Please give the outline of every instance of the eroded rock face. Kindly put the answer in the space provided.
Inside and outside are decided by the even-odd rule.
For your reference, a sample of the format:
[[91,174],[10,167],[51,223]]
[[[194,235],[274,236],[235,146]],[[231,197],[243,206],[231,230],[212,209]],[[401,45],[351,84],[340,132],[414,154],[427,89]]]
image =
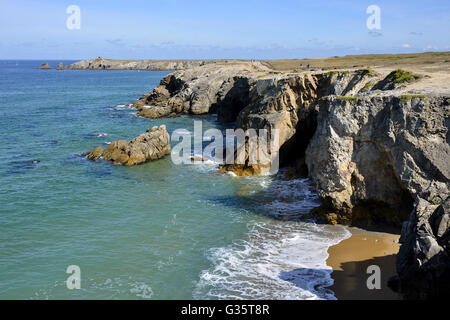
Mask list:
[[418,199],[408,221],[404,223],[400,240],[402,244],[399,251],[396,261],[398,276],[393,282],[395,289],[403,293],[409,298],[441,298],[450,296],[450,196],[439,205],[430,203],[422,199]]
[[[280,164],[294,163],[302,175],[309,175],[315,182],[324,205],[314,211],[312,215],[326,217],[329,222],[353,223],[359,220],[368,223],[383,221],[399,225],[410,213],[415,198],[420,197],[432,201],[438,195],[446,195],[449,187],[449,148],[448,139],[449,97],[402,96],[399,92],[372,90],[387,77],[367,70],[339,71],[310,74],[291,74],[271,72],[261,63],[242,62],[230,65],[206,65],[173,73],[164,78],[158,87],[133,104],[141,116],[152,118],[182,114],[199,114],[217,112],[219,120],[225,122],[236,120],[236,129],[267,129],[270,133],[275,129],[279,130]],[[253,165],[246,160],[244,164],[222,166],[221,171],[232,171],[240,175],[251,175],[265,173],[267,166]]]
[[[208,64],[190,69],[175,72],[163,78],[158,86],[150,93],[143,96],[131,105],[138,110],[138,115],[143,117],[154,118],[162,117],[174,114],[204,114],[216,111],[223,106],[234,108],[234,102],[238,102],[242,97],[244,100],[241,104],[244,108],[245,101],[245,97],[235,94],[243,90],[238,88],[243,86],[245,91],[245,80],[239,77],[247,75],[251,78],[255,72],[264,72],[270,70],[265,66],[258,62],[240,62],[242,63],[224,64]],[[230,121],[228,116],[224,116],[222,120],[226,121]],[[229,113],[227,110],[222,114]],[[231,95],[227,93],[231,90]],[[233,113],[238,113],[238,109]]]
[[103,159],[112,161],[116,164],[120,164],[129,166],[141,164],[149,161],[158,159],[170,153],[170,137],[164,125],[159,127],[155,126],[147,131],[146,133],[142,134],[128,142],[123,140],[114,141],[106,148],[98,147],[86,153],[87,159],[94,160]]
[[[248,105],[239,112],[236,121],[236,128],[249,129],[267,129],[270,133],[274,129],[279,129],[280,163],[282,165],[296,161],[299,173],[306,175],[307,171],[304,159],[305,155],[305,150],[316,128],[317,101],[322,95],[339,94],[347,94],[359,92],[362,88],[372,77],[358,71],[342,73],[335,72],[329,73],[288,75],[284,74],[269,74],[248,79],[249,89]],[[238,174],[258,174],[265,171],[259,166],[246,164],[239,166],[235,165],[222,167]],[[234,92],[230,90],[228,94]]]
[[[443,201],[449,190],[450,168],[450,147],[448,143],[448,128],[450,109],[448,97],[435,97],[407,99],[391,96],[354,99],[339,99],[335,97],[326,97],[320,101],[317,122],[317,129],[306,151],[306,162],[311,177],[316,184],[317,191],[325,203],[320,209],[337,218],[337,222],[351,222],[360,219],[370,222],[379,219],[398,224],[405,220],[412,208],[413,199],[418,197],[431,201]],[[363,211],[368,216],[362,217]]]
[[[389,223],[398,224],[407,219],[416,200],[416,206],[402,232],[402,247],[397,265],[403,288],[405,281],[415,283],[413,288],[422,288],[432,296],[440,291],[440,281],[448,287],[449,223],[448,202],[450,174],[450,135],[449,130],[450,96],[407,96],[382,75],[375,75],[363,70],[309,74],[289,74],[273,72],[261,63],[245,62],[226,66],[218,64],[200,66],[170,74],[161,81],[160,85],[133,104],[141,116],[152,118],[182,114],[200,114],[217,112],[220,121],[236,121],[236,128],[280,130],[280,163],[295,163],[299,172],[313,180],[323,205],[312,212],[311,216],[323,218],[332,223],[365,224]],[[139,147],[150,139],[136,143],[120,141],[114,143],[104,150],[100,146],[87,154],[90,159],[104,158],[122,164],[141,163],[170,152],[168,134],[166,142],[153,156]],[[244,165],[222,165],[221,172],[232,171],[239,175],[256,175],[264,173],[266,167],[250,165],[247,160]],[[427,282],[435,283],[427,287]]]

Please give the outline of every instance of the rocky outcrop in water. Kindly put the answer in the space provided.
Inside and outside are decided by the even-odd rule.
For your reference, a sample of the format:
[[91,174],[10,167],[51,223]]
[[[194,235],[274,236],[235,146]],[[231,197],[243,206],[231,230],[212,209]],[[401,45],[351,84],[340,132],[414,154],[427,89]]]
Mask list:
[[170,153],[170,137],[164,125],[159,127],[155,126],[147,131],[146,133],[142,134],[128,142],[123,140],[113,141],[109,146],[104,149],[100,146],[86,153],[86,156],[91,160],[95,160],[102,159],[112,161],[116,164],[120,164],[129,166],[141,164],[149,161],[158,159]]
[[436,202],[430,203],[422,199],[418,199],[408,221],[404,223],[402,230],[400,241],[402,245],[398,254],[396,263],[397,267],[398,277],[391,280],[390,285],[397,291],[404,293],[407,298],[418,299],[422,299],[450,297],[450,197],[446,197],[448,198],[440,204]]
[[48,63],[44,63],[38,68],[41,69],[52,69],[52,68]]

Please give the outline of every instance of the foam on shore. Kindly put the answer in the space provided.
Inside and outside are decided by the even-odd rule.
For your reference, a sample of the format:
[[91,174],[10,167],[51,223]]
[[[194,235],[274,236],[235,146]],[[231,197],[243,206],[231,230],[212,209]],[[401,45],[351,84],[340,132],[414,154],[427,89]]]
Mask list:
[[[327,266],[328,248],[350,236],[350,232],[343,226],[318,225],[312,222],[293,221],[285,218],[297,216],[307,212],[313,207],[318,205],[317,196],[312,190],[308,179],[283,180],[278,177],[256,177],[248,179],[249,184],[258,184],[260,189],[256,192],[249,192],[249,197],[256,199],[260,204],[258,209],[263,215],[248,224],[248,239],[235,241],[229,246],[210,249],[207,255],[212,267],[203,271],[194,291],[194,298],[225,299],[336,299],[333,292],[328,287],[334,283],[331,277],[332,268]],[[278,219],[274,219],[266,216],[272,216]]]
[[327,249],[349,236],[348,232],[344,227],[336,228],[330,228],[309,223],[289,222],[268,223],[260,222],[249,226],[248,240],[238,241],[227,247],[211,249],[207,254],[212,264],[211,268],[202,272],[194,294],[194,298],[227,299],[335,299],[334,293],[326,288],[334,283],[331,277],[332,268],[325,264],[328,257]]

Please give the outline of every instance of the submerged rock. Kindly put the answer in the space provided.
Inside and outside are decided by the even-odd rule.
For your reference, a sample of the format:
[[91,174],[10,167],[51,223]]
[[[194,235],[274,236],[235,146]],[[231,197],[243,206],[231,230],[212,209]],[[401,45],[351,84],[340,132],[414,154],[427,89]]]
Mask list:
[[164,124],[159,127],[156,126],[146,131],[146,133],[142,134],[128,142],[123,140],[114,141],[104,149],[100,146],[84,154],[91,160],[103,159],[112,161],[116,164],[120,164],[129,166],[141,164],[149,161],[158,159],[170,153],[170,137]]

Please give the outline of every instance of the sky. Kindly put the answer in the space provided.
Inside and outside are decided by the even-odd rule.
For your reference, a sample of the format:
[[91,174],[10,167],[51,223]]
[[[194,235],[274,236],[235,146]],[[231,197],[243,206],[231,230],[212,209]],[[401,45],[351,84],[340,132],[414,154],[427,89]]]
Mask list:
[[[274,59],[324,57],[371,53],[404,53],[434,51],[450,51],[450,0],[411,0],[407,1],[355,0],[271,0],[229,0],[225,1],[209,0],[148,0],[144,1],[62,0],[0,0],[0,59],[48,59],[75,60],[93,58],[99,56],[116,59]],[[366,22],[371,15],[365,11],[371,4],[380,7],[380,29],[369,29]],[[76,5],[80,11],[80,29],[68,29],[67,22],[73,14],[65,12],[70,5]]]

